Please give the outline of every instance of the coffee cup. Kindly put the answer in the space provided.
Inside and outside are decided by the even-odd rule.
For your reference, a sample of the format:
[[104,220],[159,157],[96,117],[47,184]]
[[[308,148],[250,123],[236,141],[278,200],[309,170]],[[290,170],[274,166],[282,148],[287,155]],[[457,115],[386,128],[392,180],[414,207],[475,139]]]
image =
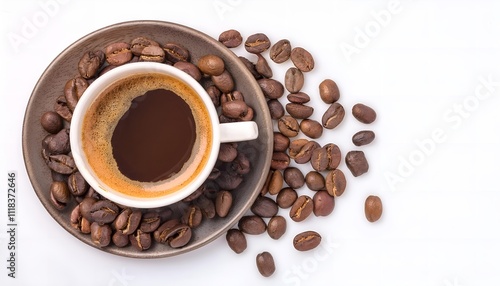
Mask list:
[[107,72],[95,80],[85,91],[79,100],[72,117],[70,136],[72,154],[78,170],[89,184],[101,195],[121,205],[139,208],[153,208],[172,204],[181,200],[196,191],[210,175],[216,163],[221,143],[253,140],[258,137],[258,125],[252,121],[225,123],[220,123],[216,109],[204,88],[192,77],[179,69],[165,64],[146,62],[138,62],[117,67]]

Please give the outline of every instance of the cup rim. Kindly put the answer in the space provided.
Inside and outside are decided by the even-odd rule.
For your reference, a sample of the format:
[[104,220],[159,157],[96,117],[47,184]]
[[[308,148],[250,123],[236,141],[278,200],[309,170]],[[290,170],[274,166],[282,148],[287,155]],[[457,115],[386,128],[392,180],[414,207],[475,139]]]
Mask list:
[[[149,62],[136,62],[117,67],[107,72],[95,80],[84,92],[78,102],[73,113],[70,132],[70,142],[73,158],[78,170],[84,178],[94,190],[106,198],[118,204],[130,207],[141,208],[155,208],[170,205],[180,201],[188,196],[198,189],[207,179],[216,163],[220,145],[220,129],[216,110],[208,94],[199,82],[183,71],[175,67],[163,63]],[[99,179],[88,163],[86,156],[82,149],[81,141],[83,120],[86,111],[102,91],[117,81],[125,77],[142,73],[160,73],[172,76],[190,86],[201,98],[209,114],[212,128],[211,146],[205,166],[195,177],[189,184],[174,192],[157,197],[145,198],[134,197],[129,195],[124,194],[108,186]]]

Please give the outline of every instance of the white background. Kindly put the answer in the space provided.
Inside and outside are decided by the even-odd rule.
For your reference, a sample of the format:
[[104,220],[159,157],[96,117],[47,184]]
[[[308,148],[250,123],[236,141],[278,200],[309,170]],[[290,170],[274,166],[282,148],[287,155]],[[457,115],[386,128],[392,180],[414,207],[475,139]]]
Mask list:
[[[189,285],[384,285],[481,286],[500,285],[499,263],[500,251],[500,195],[498,189],[500,129],[500,6],[497,1],[281,1],[220,0],[186,1],[93,1],[59,0],[15,1],[3,1],[0,9],[2,66],[0,80],[1,135],[0,187],[7,190],[7,172],[16,171],[18,175],[18,259],[16,279],[7,278],[7,198],[4,190],[0,198],[0,285],[7,285],[164,285],[183,282]],[[378,112],[377,122],[367,127],[348,116],[338,130],[325,132],[320,143],[335,142],[345,154],[350,149],[364,150],[370,162],[370,172],[354,179],[342,162],[341,167],[347,175],[349,184],[345,194],[339,198],[333,214],[325,218],[312,217],[301,223],[289,222],[287,234],[276,242],[265,235],[247,237],[249,245],[244,253],[237,255],[228,248],[223,236],[202,249],[177,257],[153,260],[140,260],[114,256],[85,245],[62,229],[49,215],[38,200],[28,180],[22,157],[21,132],[24,111],[34,85],[48,64],[66,47],[81,37],[99,28],[118,22],[142,19],[155,19],[185,24],[217,38],[222,31],[232,28],[240,30],[244,37],[257,32],[265,32],[274,43],[283,37],[309,50],[316,59],[316,70],[307,74],[304,90],[314,98],[315,118],[319,119],[327,106],[318,99],[317,86],[324,78],[334,78],[341,90],[341,102],[348,110],[358,101],[373,106]],[[316,230],[323,235],[322,245],[313,251],[298,253],[290,244],[294,235],[302,230]],[[364,200],[370,193],[382,197],[385,209],[382,219],[374,224],[367,223],[363,211]],[[255,265],[255,255],[266,250],[274,254],[277,270],[271,278],[260,277]],[[356,149],[349,140],[353,133],[370,127],[378,134],[375,143]],[[275,69],[275,78],[281,80],[289,62]],[[36,29],[27,34],[26,25],[35,24]]]

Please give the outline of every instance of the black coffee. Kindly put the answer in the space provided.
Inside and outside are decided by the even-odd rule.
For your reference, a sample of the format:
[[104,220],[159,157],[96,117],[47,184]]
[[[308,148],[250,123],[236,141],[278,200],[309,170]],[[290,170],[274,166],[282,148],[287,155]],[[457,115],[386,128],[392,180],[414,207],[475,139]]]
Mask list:
[[196,137],[196,128],[193,116],[190,108],[184,100],[172,91],[163,89],[157,89],[149,91],[133,100],[129,110],[122,116],[115,129],[111,141],[114,157],[121,173],[133,180],[144,182],[155,182],[169,178],[173,174],[178,173],[190,157]]

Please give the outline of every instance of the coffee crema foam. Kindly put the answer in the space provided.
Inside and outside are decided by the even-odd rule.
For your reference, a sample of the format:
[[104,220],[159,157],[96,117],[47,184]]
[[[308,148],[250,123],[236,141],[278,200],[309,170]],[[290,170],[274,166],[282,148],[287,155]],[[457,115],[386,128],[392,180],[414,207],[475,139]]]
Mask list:
[[[158,73],[150,73],[129,76],[111,85],[100,94],[90,106],[84,117],[82,129],[82,147],[89,164],[93,171],[104,185],[123,194],[137,198],[152,198],[174,193],[190,183],[203,169],[207,162],[209,153],[212,147],[212,130],[209,113],[199,95],[189,86],[177,79],[170,76]],[[196,129],[196,138],[190,157],[179,172],[164,180],[156,182],[141,182],[129,179],[121,173],[113,156],[111,140],[115,128],[122,117],[130,108],[132,100],[153,89],[164,89],[172,91],[183,99],[189,106],[195,121]]]

